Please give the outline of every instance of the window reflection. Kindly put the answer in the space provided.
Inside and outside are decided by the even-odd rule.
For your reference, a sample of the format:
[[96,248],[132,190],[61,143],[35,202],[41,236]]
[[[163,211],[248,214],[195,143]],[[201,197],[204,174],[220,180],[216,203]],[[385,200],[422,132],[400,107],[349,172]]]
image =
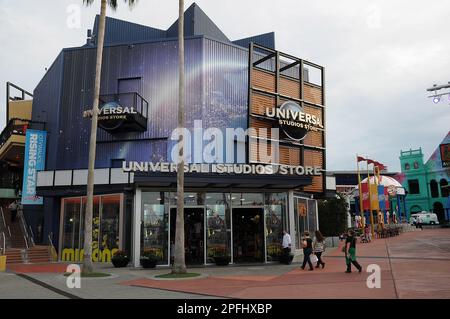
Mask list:
[[265,216],[266,230],[266,238],[267,260],[270,261],[274,260],[278,260],[282,252],[282,248],[281,246],[283,234],[283,229],[287,229],[286,214],[287,196],[283,193],[279,194],[266,194]]
[[168,260],[168,211],[165,204],[167,195],[162,192],[158,193],[142,192],[142,207],[141,252],[152,252],[158,259],[160,264],[167,264]]

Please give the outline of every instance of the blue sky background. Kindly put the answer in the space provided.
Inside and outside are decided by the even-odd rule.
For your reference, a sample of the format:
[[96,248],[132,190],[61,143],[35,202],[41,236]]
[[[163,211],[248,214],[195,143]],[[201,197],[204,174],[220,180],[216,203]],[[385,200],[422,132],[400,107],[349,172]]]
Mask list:
[[[389,170],[399,170],[399,150],[422,147],[427,159],[450,129],[450,99],[435,105],[428,99],[426,89],[435,83],[442,84],[450,81],[450,43],[448,33],[450,29],[450,2],[446,0],[421,1],[387,0],[362,1],[358,0],[320,0],[314,1],[292,0],[278,0],[275,6],[273,0],[247,1],[197,0],[198,4],[229,38],[233,40],[274,30],[277,49],[326,66],[328,170],[355,169],[355,153],[367,156],[388,165]],[[85,41],[87,28],[92,28],[95,15],[99,9],[99,0],[90,8],[82,7],[82,0],[0,0],[0,91],[0,128],[5,126],[5,83],[10,81],[32,91],[62,48],[82,45]],[[178,1],[139,0],[137,6],[131,10],[119,0],[119,8],[116,12],[108,11],[110,16],[167,30],[177,17]],[[74,28],[67,25],[72,4],[80,7],[80,26]],[[185,1],[186,8],[194,1]]]

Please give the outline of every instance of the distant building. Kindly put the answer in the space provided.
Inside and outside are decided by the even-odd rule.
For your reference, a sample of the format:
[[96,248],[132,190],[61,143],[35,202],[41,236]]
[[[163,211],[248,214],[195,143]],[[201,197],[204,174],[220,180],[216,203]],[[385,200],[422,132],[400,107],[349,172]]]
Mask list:
[[422,211],[432,211],[437,214],[440,222],[447,221],[450,219],[450,205],[449,188],[450,162],[449,158],[450,132],[448,132],[445,138],[435,150],[429,159],[424,164],[422,149],[411,149],[407,151],[401,151],[400,158],[402,174],[400,176],[401,182],[407,191],[407,208],[410,213],[414,213]]

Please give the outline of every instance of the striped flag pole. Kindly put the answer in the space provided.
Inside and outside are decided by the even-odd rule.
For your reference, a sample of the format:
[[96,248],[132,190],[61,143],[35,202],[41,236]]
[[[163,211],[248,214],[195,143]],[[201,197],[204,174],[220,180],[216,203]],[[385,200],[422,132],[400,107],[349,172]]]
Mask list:
[[363,227],[365,227],[364,216],[363,202],[362,193],[361,178],[359,168],[359,161],[360,159],[358,155],[356,153],[357,165],[358,183],[359,196],[359,200],[360,214]]
[[375,238],[374,225],[373,213],[372,208],[371,191],[370,176],[369,169],[368,164],[369,166],[369,162],[367,159],[366,163],[367,173],[368,186],[369,200],[369,209],[371,228],[372,238]]

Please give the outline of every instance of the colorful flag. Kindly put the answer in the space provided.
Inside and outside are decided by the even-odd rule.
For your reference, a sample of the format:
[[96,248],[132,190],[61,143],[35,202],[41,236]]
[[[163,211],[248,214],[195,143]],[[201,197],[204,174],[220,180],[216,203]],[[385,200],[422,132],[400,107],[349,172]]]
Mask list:
[[386,210],[385,192],[385,189],[383,185],[378,185],[378,195],[379,207],[382,211]]
[[385,204],[386,210],[389,210],[390,208],[390,199],[387,187],[385,187],[384,190]]
[[366,183],[361,183],[362,202],[362,206],[364,210],[370,210],[369,192],[368,184]]
[[370,187],[370,203],[371,201],[370,207],[372,211],[375,210],[377,210],[377,212],[380,208],[379,204],[378,191],[378,185],[374,184],[371,184]]

